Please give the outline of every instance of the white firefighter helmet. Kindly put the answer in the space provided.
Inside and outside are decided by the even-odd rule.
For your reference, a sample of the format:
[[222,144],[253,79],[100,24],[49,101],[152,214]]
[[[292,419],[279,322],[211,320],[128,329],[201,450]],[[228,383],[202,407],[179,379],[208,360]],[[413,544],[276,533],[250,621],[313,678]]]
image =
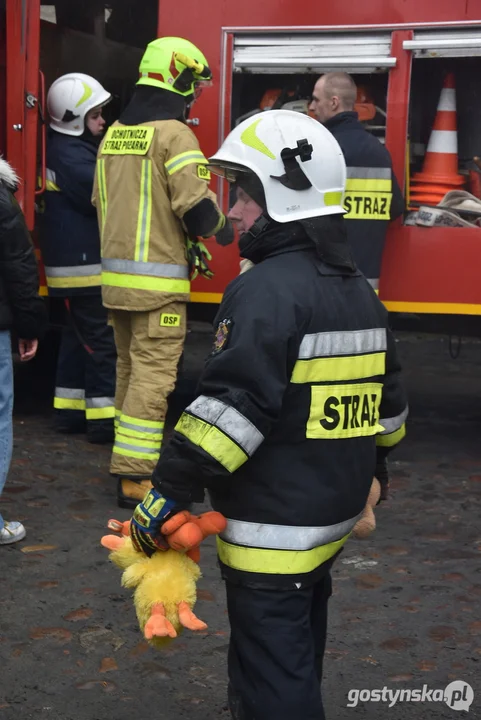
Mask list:
[[232,130],[219,149],[209,160],[209,166],[213,172],[234,183],[239,173],[251,171],[260,179],[264,190],[267,210],[270,217],[281,223],[324,215],[341,214],[345,212],[342,205],[346,179],[346,166],[341,148],[329,130],[312,118],[294,111],[280,109],[259,113],[247,119]]
[[59,132],[67,135],[76,136],[82,135],[85,129],[85,117],[90,110],[106,105],[112,97],[97,80],[90,76],[82,73],[69,73],[58,78],[50,87],[47,98],[47,105],[50,118],[50,127]]

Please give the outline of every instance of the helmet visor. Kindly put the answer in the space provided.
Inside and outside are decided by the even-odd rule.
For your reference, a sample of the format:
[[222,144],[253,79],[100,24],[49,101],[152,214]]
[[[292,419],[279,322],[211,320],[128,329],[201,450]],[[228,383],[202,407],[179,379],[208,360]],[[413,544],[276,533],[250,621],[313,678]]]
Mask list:
[[208,163],[208,169],[216,175],[224,178],[230,183],[235,183],[239,175],[250,172],[250,170],[244,166],[222,161],[218,161],[218,165],[214,159],[213,161]]

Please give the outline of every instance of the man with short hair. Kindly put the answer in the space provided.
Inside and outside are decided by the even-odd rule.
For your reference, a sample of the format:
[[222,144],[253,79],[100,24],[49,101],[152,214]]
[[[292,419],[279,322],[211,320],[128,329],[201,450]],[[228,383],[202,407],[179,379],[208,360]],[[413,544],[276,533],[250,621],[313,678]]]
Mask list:
[[347,176],[345,201],[348,237],[356,264],[376,290],[378,289],[382,257],[388,223],[401,215],[404,209],[403,196],[395,177],[389,152],[379,141],[362,126],[354,109],[358,89],[351,76],[344,72],[331,72],[320,77],[314,87],[310,109],[321,123],[327,127],[341,146],[347,166]]

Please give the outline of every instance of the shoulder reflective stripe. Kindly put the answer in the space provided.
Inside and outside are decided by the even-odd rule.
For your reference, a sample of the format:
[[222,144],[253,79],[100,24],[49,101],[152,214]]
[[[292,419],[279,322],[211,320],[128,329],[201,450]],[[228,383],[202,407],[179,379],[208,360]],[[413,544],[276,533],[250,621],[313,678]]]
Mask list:
[[147,262],[148,254],[151,224],[152,202],[152,162],[148,159],[142,159],[141,179],[138,215],[135,254],[135,261]]
[[385,328],[374,328],[364,330],[314,333],[305,335],[301,342],[298,355],[299,359],[306,359],[329,356],[362,354],[367,353],[385,351],[387,347],[387,334]]
[[170,264],[166,263],[144,262],[129,260],[114,259],[102,258],[102,268],[104,271],[137,275],[174,278],[187,279],[189,274],[188,267],[183,265]]
[[103,232],[105,225],[106,218],[107,214],[107,191],[105,175],[105,160],[101,158],[97,162],[97,180],[99,192],[100,205],[101,217],[101,231]]
[[379,285],[379,278],[367,278],[367,281],[376,292],[378,295]]
[[145,277],[134,275],[123,275],[114,273],[102,272],[102,284],[106,286],[132,289],[137,290],[148,290],[176,294],[190,294],[190,282],[187,280],[177,280],[161,278]]
[[77,276],[79,277],[88,276],[101,273],[101,264],[94,264],[90,265],[69,266],[61,267],[45,266],[45,273],[51,277],[68,277]]
[[155,421],[138,418],[121,413],[120,422],[129,423],[139,431],[148,431],[149,428],[156,429],[162,429],[164,426],[164,422],[159,421]]
[[406,428],[404,424],[400,428],[392,433],[388,434],[378,434],[376,437],[376,445],[382,447],[392,447],[397,444],[405,437],[406,433]]
[[363,511],[355,517],[334,525],[321,527],[307,527],[278,525],[241,521],[228,518],[226,530],[219,535],[222,540],[239,545],[267,549],[304,551],[342,539],[347,534],[351,532],[357,522],[363,516]]
[[207,160],[201,151],[187,151],[172,158],[165,164],[165,168],[170,176],[184,167],[190,164],[200,164],[205,165],[207,164]]
[[55,395],[60,398],[79,399],[85,399],[85,389],[76,389],[60,387],[55,387]]
[[248,456],[237,444],[221,431],[217,428],[200,419],[188,414],[184,412],[175,427],[176,431],[182,434],[194,444],[201,448],[215,459],[225,468],[231,473],[236,470],[248,460]]
[[160,456],[160,452],[152,450],[136,451],[130,448],[128,449],[123,448],[122,446],[116,443],[113,448],[112,452],[127,457],[132,457],[132,458],[148,460],[154,462],[156,462]]
[[382,434],[386,434],[391,433],[399,429],[405,422],[408,416],[409,412],[409,408],[407,405],[404,410],[397,416],[392,417],[388,418],[381,418],[380,423],[384,429]]
[[303,552],[297,551],[248,548],[230,544],[217,537],[217,548],[220,561],[231,568],[247,572],[282,575],[295,575],[311,572],[331,558],[343,547],[349,536],[347,535],[341,539],[335,542]]
[[346,169],[346,175],[347,179],[355,178],[370,179],[392,179],[392,172],[390,167],[381,168],[348,166]]
[[192,403],[185,410],[217,427],[228,435],[250,455],[254,453],[264,440],[264,437],[256,427],[236,409],[217,399],[201,395]]
[[332,440],[374,436],[381,432],[383,428],[379,423],[379,408],[381,400],[383,387],[381,383],[366,383],[357,384],[315,385],[311,387],[311,398],[310,413],[306,428],[306,438]]
[[297,384],[339,381],[357,380],[385,374],[386,360],[385,352],[364,355],[318,358],[307,360],[298,360],[294,366],[291,383]]

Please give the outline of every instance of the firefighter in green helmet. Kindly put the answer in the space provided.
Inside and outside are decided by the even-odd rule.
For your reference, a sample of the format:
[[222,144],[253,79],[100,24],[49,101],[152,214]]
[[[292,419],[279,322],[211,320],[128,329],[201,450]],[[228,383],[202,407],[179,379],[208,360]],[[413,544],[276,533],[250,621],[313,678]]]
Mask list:
[[198,273],[209,275],[207,263],[209,255],[200,239],[214,236],[220,245],[230,244],[234,238],[232,226],[218,207],[215,196],[209,189],[210,172],[197,140],[186,121],[189,110],[204,84],[211,81],[212,75],[204,54],[188,40],[174,37],[158,38],[148,45],[139,67],[140,77],[132,99],[119,118],[109,129],[99,149],[93,199],[97,209],[102,249],[102,296],[104,305],[109,309],[118,354],[115,404],[116,414],[116,433],[110,472],[118,478],[118,502],[121,507],[135,507],[151,486],[150,479],[161,449],[168,397],[174,388],[186,332],[186,305],[189,299],[191,277]]

